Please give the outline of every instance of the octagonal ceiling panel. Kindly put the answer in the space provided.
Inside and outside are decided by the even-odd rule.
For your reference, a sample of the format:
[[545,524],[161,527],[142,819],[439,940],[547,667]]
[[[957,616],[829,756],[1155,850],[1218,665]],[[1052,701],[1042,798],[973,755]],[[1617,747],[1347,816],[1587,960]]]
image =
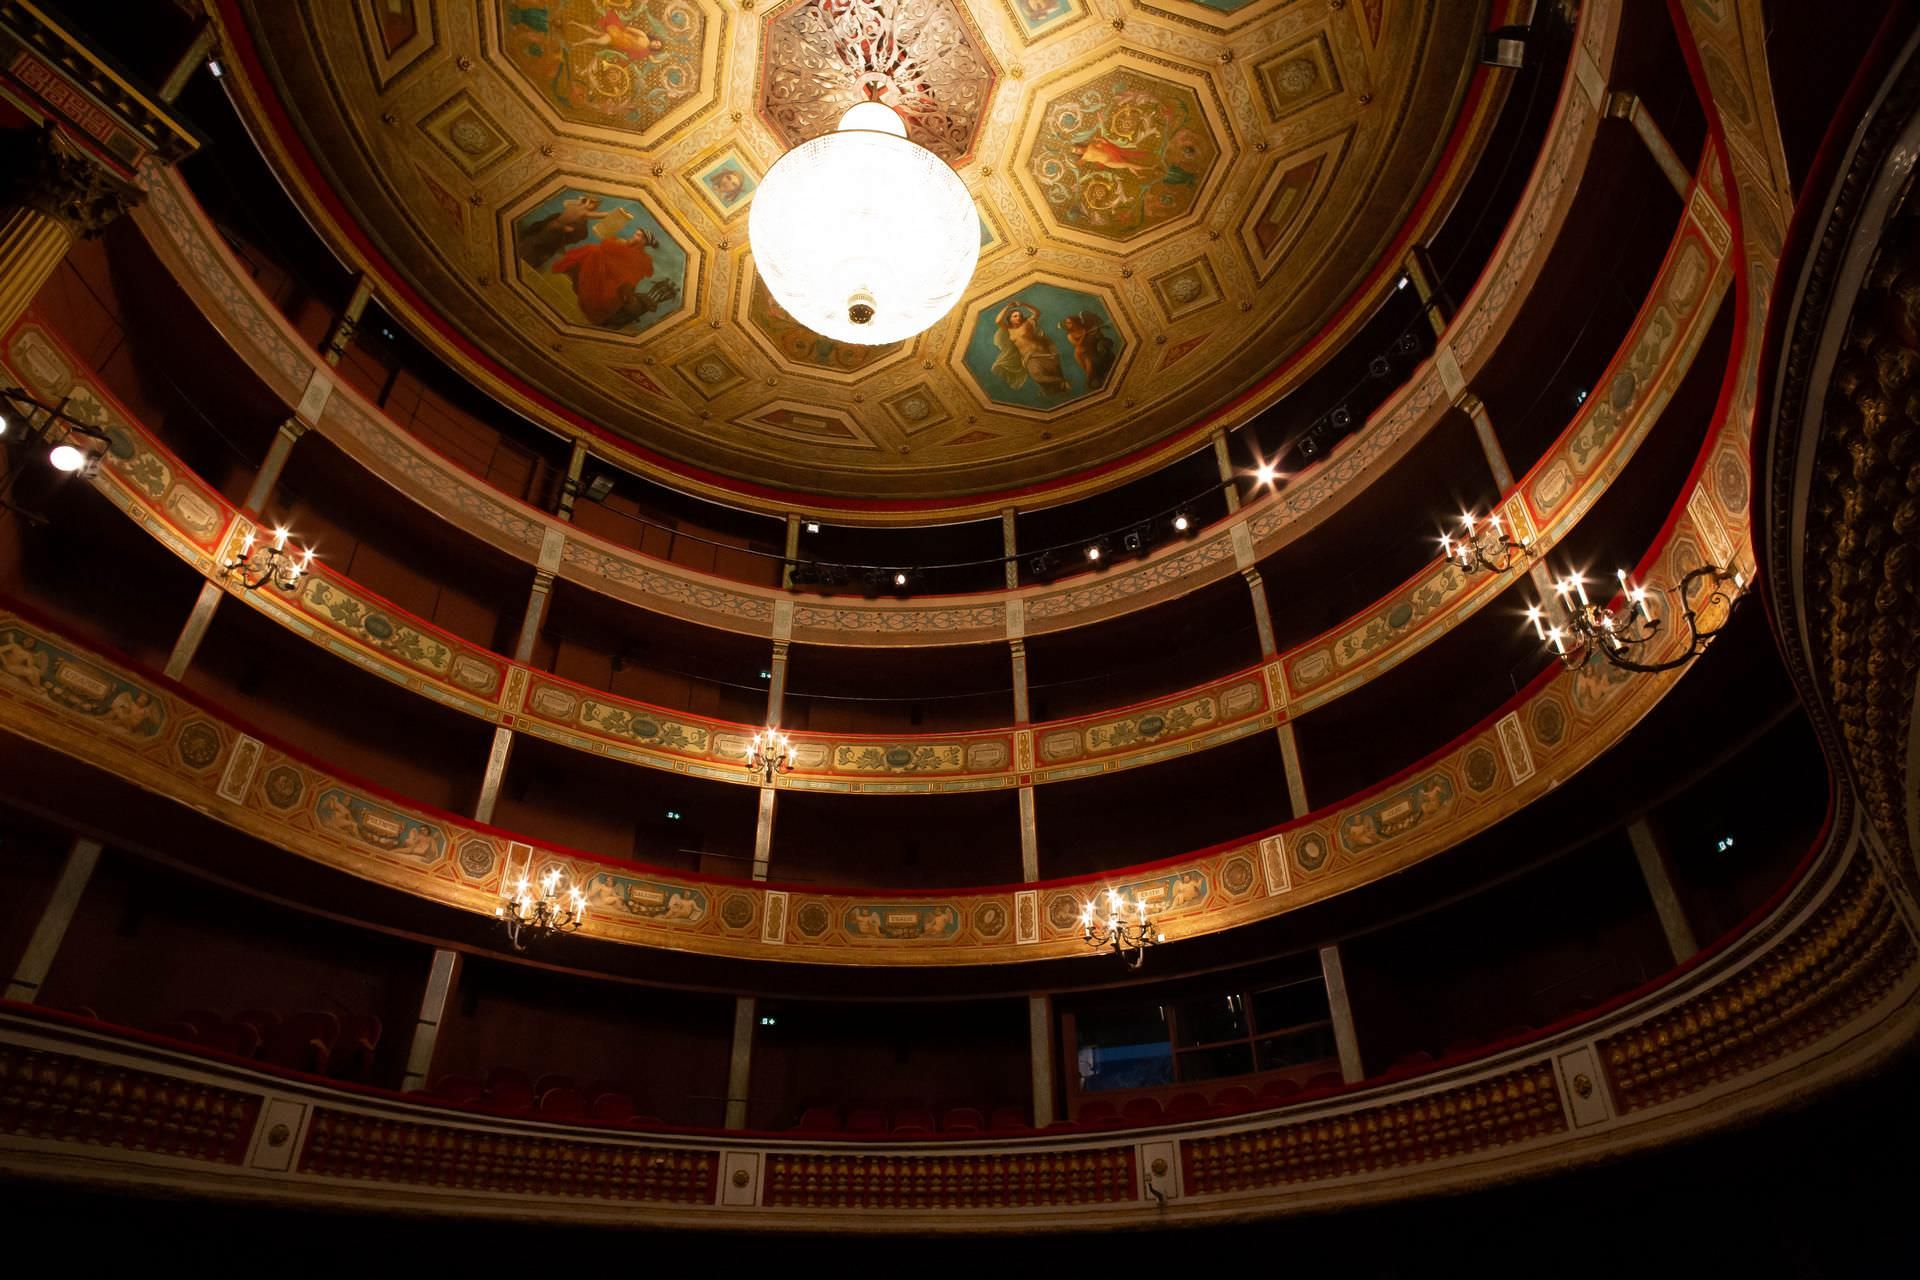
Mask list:
[[[419,328],[483,383],[494,376],[462,354],[468,342],[513,376],[496,389],[533,413],[522,386],[655,456],[709,473],[705,491],[776,506],[764,489],[877,501],[948,500],[1050,483],[1096,488],[1093,469],[1154,445],[1236,400],[1284,362],[1295,379],[1313,366],[1295,358],[1373,274],[1417,203],[1455,124],[1487,18],[1487,1],[1132,0],[1112,12],[1083,0],[404,0],[234,0],[259,53],[240,98],[260,133],[285,127],[260,99],[275,97],[298,136],[274,135],[295,190],[327,189],[360,225],[361,241],[330,227],[344,254],[399,277],[422,303]],[[792,143],[826,130],[869,87],[903,111],[916,138],[953,159],[981,211],[982,260],[966,299],[924,336],[874,352],[805,333],[756,284],[744,216],[766,171]],[[849,22],[885,15],[897,39],[848,42]],[[334,215],[316,194],[305,200],[323,228]]]
[[1200,212],[1232,154],[1223,112],[1206,74],[1122,52],[1038,94],[1021,142],[1021,183],[1041,221],[1057,236],[1109,251],[1138,247]]
[[765,18],[759,78],[759,111],[785,149],[833,130],[844,111],[870,97],[886,103],[903,117],[911,140],[958,166],[972,154],[999,73],[962,0],[786,0]]

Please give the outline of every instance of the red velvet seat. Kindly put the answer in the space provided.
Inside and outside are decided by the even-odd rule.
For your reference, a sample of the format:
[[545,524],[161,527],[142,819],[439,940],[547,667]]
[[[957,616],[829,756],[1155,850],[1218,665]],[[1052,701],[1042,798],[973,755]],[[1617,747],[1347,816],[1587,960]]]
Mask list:
[[546,1090],[540,1094],[538,1111],[541,1118],[559,1121],[574,1122],[584,1121],[588,1116],[587,1103],[578,1090],[571,1087],[554,1087]]
[[155,1034],[184,1042],[193,1043],[198,1041],[199,1033],[196,1027],[183,1021],[171,1020],[153,1024],[148,1029]]
[[1159,1123],[1164,1119],[1164,1109],[1158,1099],[1153,1097],[1141,1097],[1128,1100],[1119,1113],[1124,1123],[1130,1125],[1149,1125]]
[[905,1108],[895,1111],[892,1120],[890,1132],[894,1135],[931,1135],[935,1129],[935,1120],[931,1109],[922,1108]]
[[1242,1112],[1255,1109],[1259,1104],[1253,1091],[1245,1086],[1236,1085],[1224,1088],[1215,1093],[1212,1100],[1214,1106],[1222,1113]]
[[850,1133],[874,1135],[887,1133],[888,1127],[888,1114],[884,1109],[872,1106],[859,1106],[849,1109],[846,1115],[845,1130]]
[[339,1036],[340,1026],[336,1015],[323,1011],[301,1011],[284,1021],[267,1041],[262,1057],[275,1065],[312,1074],[324,1074]]
[[1078,1131],[1084,1126],[1072,1120],[1062,1119],[1051,1122],[1043,1128],[1042,1132],[1073,1132]]
[[989,1114],[988,1127],[991,1132],[1000,1133],[1023,1131],[1031,1128],[1031,1115],[1026,1109],[1009,1104],[1002,1104],[993,1106]]
[[535,1096],[530,1078],[525,1072],[508,1068],[496,1068],[488,1074],[485,1103],[488,1108],[510,1114],[524,1114],[533,1108]]
[[281,1022],[280,1016],[276,1011],[253,1009],[243,1011],[236,1016],[234,1021],[252,1026],[259,1035],[263,1046],[270,1043]]
[[634,1101],[630,1096],[619,1092],[607,1091],[594,1096],[591,1106],[591,1119],[597,1123],[613,1125],[624,1123],[636,1113]]
[[804,1110],[795,1127],[796,1131],[810,1133],[835,1133],[840,1131],[841,1123],[839,1114],[834,1107],[811,1107]]
[[1188,1121],[1206,1118],[1219,1114],[1219,1109],[1205,1096],[1195,1091],[1176,1095],[1167,1102],[1165,1114],[1169,1120]]
[[248,1058],[255,1056],[260,1047],[259,1033],[251,1026],[239,1023],[226,1023],[203,1030],[197,1039],[198,1043],[210,1049],[237,1057]]
[[1304,1091],[1299,1081],[1291,1079],[1280,1079],[1267,1082],[1261,1086],[1257,1097],[1261,1103],[1269,1105],[1280,1105],[1297,1097]]
[[546,1073],[538,1077],[534,1083],[533,1090],[536,1097],[544,1097],[550,1090],[559,1089],[578,1090],[577,1080],[571,1075],[562,1073]]
[[216,1028],[227,1025],[228,1020],[217,1012],[206,1010],[189,1010],[178,1015],[177,1021],[188,1024],[194,1028],[196,1038],[202,1037]]
[[1308,1079],[1305,1085],[1305,1091],[1330,1091],[1342,1088],[1345,1083],[1343,1076],[1338,1072],[1322,1072]]
[[944,1133],[979,1133],[987,1126],[985,1118],[979,1109],[970,1107],[953,1107],[946,1110],[940,1120],[940,1131]]
[[485,1087],[478,1079],[458,1075],[445,1075],[434,1081],[428,1092],[435,1098],[459,1105],[468,1106],[480,1103],[486,1095]]
[[361,1082],[370,1081],[373,1075],[375,1057],[383,1029],[380,1018],[373,1015],[349,1015],[341,1019],[340,1037],[330,1064],[330,1072],[340,1078]]
[[1104,1099],[1097,1099],[1082,1103],[1076,1120],[1079,1125],[1090,1128],[1099,1127],[1117,1127],[1122,1123],[1118,1110],[1112,1102]]

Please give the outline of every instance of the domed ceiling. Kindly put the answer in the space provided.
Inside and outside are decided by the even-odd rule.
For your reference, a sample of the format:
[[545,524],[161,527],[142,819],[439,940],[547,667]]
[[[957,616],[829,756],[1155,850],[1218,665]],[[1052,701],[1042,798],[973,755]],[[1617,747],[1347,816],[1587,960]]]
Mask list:
[[[1045,483],[1130,455],[1218,410],[1298,352],[1370,276],[1417,204],[1461,109],[1488,7],[1446,0],[893,0],[238,0],[274,96],[350,217],[439,320],[526,384],[613,434],[673,460],[756,486],[857,499],[944,498]],[[767,293],[754,272],[745,219],[758,180],[787,147],[827,130],[861,92],[823,13],[850,7],[889,17],[895,38],[869,78],[907,119],[912,137],[954,163],[980,207],[981,264],[968,297],[916,340],[880,348],[837,344],[801,328]]]

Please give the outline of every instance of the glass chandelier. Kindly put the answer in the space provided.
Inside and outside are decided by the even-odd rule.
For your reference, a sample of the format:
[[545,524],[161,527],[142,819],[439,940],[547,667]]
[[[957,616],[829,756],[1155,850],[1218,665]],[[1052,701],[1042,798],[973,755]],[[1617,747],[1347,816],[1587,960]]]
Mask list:
[[774,298],[797,320],[825,338],[862,345],[884,345],[914,336],[940,320],[962,296],[977,266],[980,233],[977,210],[963,182],[941,158],[907,139],[903,119],[883,102],[867,100],[845,111],[835,131],[798,145],[777,161],[757,188],[749,212],[749,238],[756,267]]
[[[1097,899],[1084,903],[1081,919],[1084,941],[1094,949],[1111,951],[1122,958],[1130,969],[1141,968],[1146,950],[1165,941],[1165,934],[1153,925],[1149,917],[1149,907],[1144,898],[1137,897],[1130,904],[1115,889],[1106,890],[1105,913],[1099,913]],[[1137,919],[1128,920],[1128,913],[1137,913]]]

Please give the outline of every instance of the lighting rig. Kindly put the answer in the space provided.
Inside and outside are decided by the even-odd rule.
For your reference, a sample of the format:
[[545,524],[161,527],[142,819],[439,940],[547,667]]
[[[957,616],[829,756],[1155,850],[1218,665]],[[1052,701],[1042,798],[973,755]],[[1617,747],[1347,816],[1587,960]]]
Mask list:
[[17,387],[0,387],[0,445],[6,449],[7,473],[0,480],[0,510],[11,510],[36,523],[45,522],[42,516],[13,502],[12,491],[26,469],[21,463],[34,454],[55,472],[90,479],[97,475],[111,440],[105,431],[66,412],[68,397],[49,406]]

